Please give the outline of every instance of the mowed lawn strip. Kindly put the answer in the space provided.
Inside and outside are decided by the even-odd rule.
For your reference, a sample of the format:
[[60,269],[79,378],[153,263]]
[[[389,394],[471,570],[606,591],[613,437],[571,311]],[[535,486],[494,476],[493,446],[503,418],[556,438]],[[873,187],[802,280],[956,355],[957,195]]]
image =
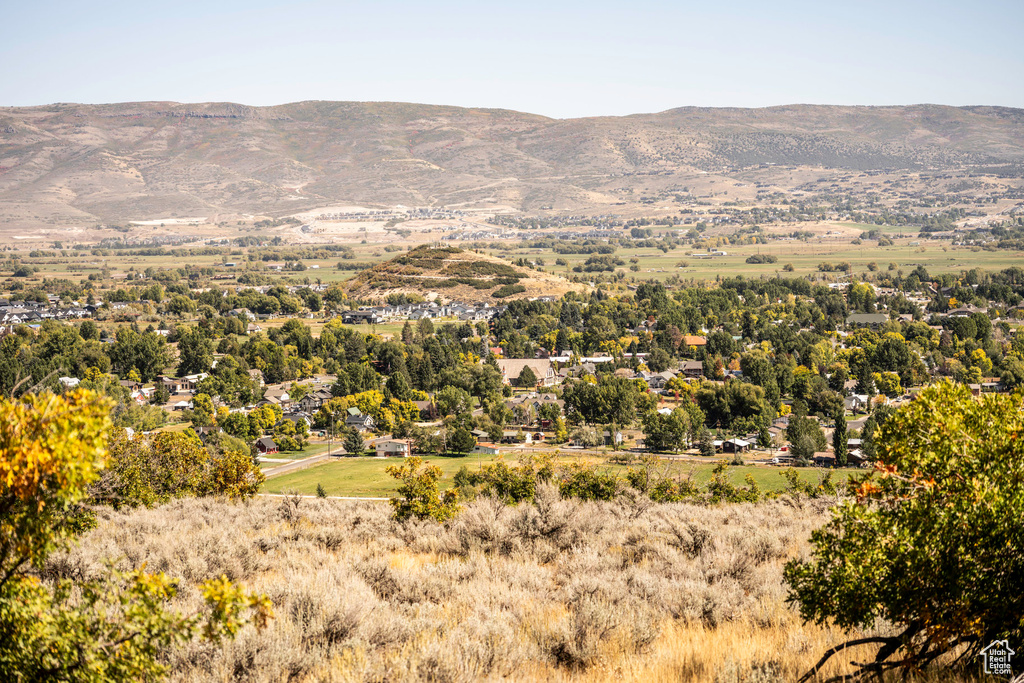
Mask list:
[[[314,494],[319,483],[330,496],[349,496],[386,497],[394,494],[398,483],[384,471],[390,465],[402,465],[404,460],[400,458],[344,457],[297,472],[267,479],[262,490],[268,493],[289,493]],[[449,483],[456,472],[464,465],[474,469],[478,467],[478,459],[474,456],[461,457],[426,457],[426,461],[441,467],[445,484]],[[494,462],[495,457],[484,457],[482,463]]]
[[[386,497],[396,494],[397,482],[384,471],[388,465],[401,465],[403,461],[397,458],[387,459],[368,457],[351,458],[344,457],[297,472],[268,479],[262,488],[265,493],[296,493],[306,495],[316,494],[318,484],[323,486],[329,496]],[[783,490],[787,483],[779,466],[729,466],[727,473],[728,480],[735,485],[745,485],[745,478],[748,473],[763,491]],[[465,457],[426,457],[427,461],[440,467],[443,473],[441,488],[449,487],[455,474],[465,464],[471,471],[497,460],[494,456],[479,457],[470,455]],[[717,460],[704,462],[677,461],[667,463],[667,471],[671,476],[689,475],[691,471],[695,482],[699,485],[706,484],[712,477]],[[797,469],[801,480],[816,484],[826,474],[826,470],[815,468]],[[609,464],[596,459],[586,460],[623,478],[629,466]],[[832,475],[833,482],[839,483],[858,470],[835,470]],[[516,457],[509,457],[504,459],[511,467],[517,464]],[[576,460],[563,457],[560,462],[567,464]]]

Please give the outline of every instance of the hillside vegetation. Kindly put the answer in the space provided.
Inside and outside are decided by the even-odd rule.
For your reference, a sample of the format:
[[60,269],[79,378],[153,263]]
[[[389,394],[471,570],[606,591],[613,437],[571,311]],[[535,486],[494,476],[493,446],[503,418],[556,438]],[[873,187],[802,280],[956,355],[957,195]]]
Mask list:
[[[305,499],[260,499],[234,505],[210,500],[180,500],[155,509],[122,514],[103,510],[101,523],[73,552],[54,559],[47,570],[58,575],[89,575],[100,570],[104,558],[119,558],[121,568],[145,566],[182,578],[188,585],[223,574],[271,597],[276,616],[265,631],[243,630],[235,641],[217,649],[198,642],[171,653],[172,681],[240,680],[419,680],[466,681],[507,677],[514,680],[640,680],[704,681],[715,680],[795,680],[839,634],[802,622],[784,603],[783,563],[806,552],[809,532],[825,520],[828,502],[791,499],[758,505],[736,505],[710,508],[681,504],[590,503],[561,499],[554,487],[541,487],[535,505],[508,506],[489,498],[474,502],[448,527],[431,522],[395,522],[385,504]],[[176,607],[189,610],[199,593],[184,591]]]
[[416,294],[424,296],[435,293],[442,300],[470,302],[484,301],[495,304],[508,300],[544,296],[559,297],[569,291],[582,291],[584,286],[544,272],[510,264],[491,256],[454,247],[421,246],[407,253],[363,271],[347,282],[345,286],[351,298],[382,299],[391,294]]

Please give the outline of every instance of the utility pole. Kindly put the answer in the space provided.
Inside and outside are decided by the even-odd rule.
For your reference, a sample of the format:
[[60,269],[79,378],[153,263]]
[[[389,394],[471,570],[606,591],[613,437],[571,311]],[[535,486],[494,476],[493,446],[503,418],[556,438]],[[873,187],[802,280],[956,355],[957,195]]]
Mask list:
[[330,458],[331,454],[332,439],[334,428],[334,414],[332,410],[331,415],[331,420],[330,427],[328,431],[328,449],[327,454]]

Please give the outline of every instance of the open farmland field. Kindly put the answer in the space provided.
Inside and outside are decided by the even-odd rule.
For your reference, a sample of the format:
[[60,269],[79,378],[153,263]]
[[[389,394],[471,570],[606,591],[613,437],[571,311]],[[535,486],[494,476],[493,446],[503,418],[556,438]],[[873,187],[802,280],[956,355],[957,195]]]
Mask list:
[[[922,240],[912,228],[848,223],[811,224],[813,236],[805,239],[773,238],[764,244],[729,244],[729,231],[716,227],[703,239],[722,242],[718,248],[728,255],[699,258],[691,255],[711,251],[705,245],[680,244],[666,252],[654,247],[632,246],[628,239],[614,246],[613,257],[622,261],[613,274],[629,282],[653,280],[669,283],[713,280],[723,276],[769,277],[784,274],[783,266],[792,264],[793,274],[832,282],[846,276],[838,272],[819,272],[819,263],[850,263],[854,277],[866,277],[871,263],[885,274],[892,264],[906,272],[920,265],[933,274],[957,273],[974,268],[996,271],[1024,262],[1024,252],[1006,249],[984,250],[978,247],[953,246],[951,240]],[[345,244],[348,256],[342,258],[342,252],[323,252],[324,244],[295,247],[320,256],[289,259],[291,246],[252,248],[192,243],[148,254],[142,249],[111,249],[84,245],[79,249],[55,249],[50,245],[7,252],[7,273],[0,267],[0,285],[31,290],[49,281],[87,282],[101,295],[103,290],[150,282],[150,278],[132,279],[147,273],[166,283],[182,280],[181,275],[161,280],[159,272],[187,268],[192,287],[242,288],[258,285],[340,284],[357,277],[361,270],[337,269],[337,264],[371,266],[396,258],[431,239],[411,232],[407,240]],[[590,254],[560,254],[549,248],[524,248],[518,240],[489,241],[484,252],[507,262],[523,259],[536,262],[547,273],[584,282],[607,281],[613,272],[575,272],[590,258]],[[853,242],[862,232],[877,229],[895,242],[881,248],[876,241]],[[36,271],[28,276],[6,277],[16,264],[27,265]],[[746,264],[747,257],[761,254],[777,258],[776,263]],[[384,296],[381,291],[366,290],[355,296]],[[487,292],[469,292],[462,297],[487,298]],[[768,228],[765,234],[779,237],[778,228]],[[290,268],[288,263],[301,263],[302,270]],[[270,266],[285,266],[280,271]]]
[[[998,271],[1024,262],[1024,252],[1006,250],[986,251],[953,246],[946,240],[920,240],[916,237],[899,239],[893,246],[879,247],[876,242],[866,241],[860,245],[853,245],[849,239],[827,239],[804,241],[774,241],[760,245],[731,245],[722,247],[728,255],[697,259],[691,256],[696,250],[684,247],[666,253],[654,248],[619,248],[614,255],[626,262],[615,269],[628,279],[665,281],[675,277],[685,280],[712,280],[718,277],[742,275],[748,277],[784,275],[783,266],[792,263],[794,276],[808,275],[834,281],[841,273],[822,273],[817,269],[820,263],[850,263],[854,274],[862,275],[869,272],[868,263],[875,263],[880,271],[885,271],[891,262],[907,272],[921,264],[931,273],[956,273],[973,268]],[[589,256],[585,254],[558,254],[549,249],[516,249],[510,252],[494,252],[499,255],[543,260],[546,271],[567,277],[577,276],[585,280],[596,277],[601,273],[575,273],[572,268],[583,264]],[[757,254],[771,255],[779,258],[775,264],[747,264],[745,258]],[[629,270],[633,258],[637,259],[638,272]],[[556,259],[564,259],[568,265],[555,265]]]
[[[271,270],[264,261],[248,261],[245,249],[222,247],[207,248],[200,244],[178,247],[193,251],[186,256],[169,253],[154,255],[142,255],[131,253],[133,249],[105,249],[88,247],[81,250],[66,250],[42,249],[46,256],[33,256],[34,249],[14,253],[20,261],[39,269],[35,279],[50,278],[65,278],[75,281],[86,279],[92,274],[107,273],[116,280],[130,272],[143,273],[149,268],[157,270],[169,270],[187,266],[198,269],[213,268],[212,280],[232,280],[245,272],[258,272],[273,281],[292,279],[329,282],[340,282],[351,277],[354,271],[336,269],[341,257],[302,259],[305,271]],[[377,245],[360,245],[354,252],[354,261],[361,263],[374,263],[386,260],[397,253],[384,251]],[[205,254],[194,251],[211,249],[218,253]],[[224,264],[235,263],[233,267]]]
[[[385,472],[387,466],[403,464],[401,460],[370,457],[344,457],[302,471],[268,479],[263,486],[264,493],[295,493],[310,495],[315,493],[318,484],[322,485],[330,496],[387,497],[395,494],[397,482]],[[479,456],[472,455],[464,457],[431,457],[426,459],[432,464],[439,466],[443,473],[443,486],[447,487],[455,473],[463,466],[476,469],[482,465],[496,462],[498,458],[491,456]]]

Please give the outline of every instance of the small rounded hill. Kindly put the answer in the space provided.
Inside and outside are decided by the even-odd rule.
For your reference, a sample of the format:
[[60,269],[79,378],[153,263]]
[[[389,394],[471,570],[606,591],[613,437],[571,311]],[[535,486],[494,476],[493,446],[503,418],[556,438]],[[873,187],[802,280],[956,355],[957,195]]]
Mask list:
[[351,298],[384,300],[390,294],[411,294],[451,301],[458,300],[488,300],[495,303],[516,299],[546,296],[560,297],[568,291],[582,291],[586,286],[543,271],[525,267],[516,266],[489,255],[448,246],[434,246],[424,245],[360,273],[344,284]]

